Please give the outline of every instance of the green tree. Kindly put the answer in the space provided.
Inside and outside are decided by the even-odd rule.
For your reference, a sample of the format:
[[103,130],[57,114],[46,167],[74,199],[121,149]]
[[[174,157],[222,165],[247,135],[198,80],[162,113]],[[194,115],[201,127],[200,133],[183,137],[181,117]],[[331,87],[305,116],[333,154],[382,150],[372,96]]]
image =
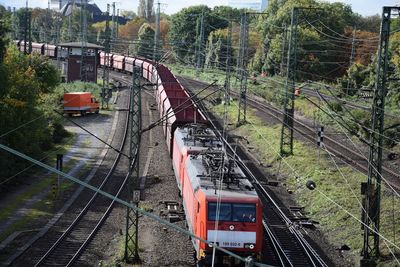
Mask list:
[[[350,25],[355,25],[359,16],[353,13],[350,6],[342,3],[334,3],[318,2],[314,0],[271,0],[268,9],[266,10],[267,16],[259,18],[258,27],[262,33],[264,42],[260,42],[253,65],[254,70],[261,71],[266,70],[272,75],[278,73],[282,62],[282,43],[284,26],[289,27],[291,20],[292,7],[305,7],[305,9],[300,9],[298,13],[299,20],[297,46],[297,71],[298,79],[302,80],[309,79],[325,79],[332,80],[345,74],[347,67],[344,63],[349,61],[351,50],[351,45],[344,41],[345,45],[338,45],[337,41],[346,40],[345,33],[345,29]],[[283,61],[287,60],[284,56]],[[307,9],[310,7],[315,9]],[[265,63],[261,66],[261,62]]]
[[228,21],[224,18],[213,13],[209,7],[201,5],[182,9],[180,12],[178,12],[170,17],[171,22],[169,34],[171,45],[172,48],[179,60],[188,61],[193,61],[200,34],[200,25],[202,16],[204,16],[204,42],[206,41],[210,32],[218,29],[222,29],[228,27]]
[[[53,108],[57,107],[58,101],[54,102],[48,100],[47,96],[53,93],[54,89],[58,82],[57,71],[48,59],[42,57],[37,55],[25,55],[21,53],[14,47],[10,47],[7,51],[3,64],[1,66],[6,75],[6,86],[3,87],[0,94],[0,116],[1,134],[11,132],[2,137],[2,143],[22,152],[34,157],[41,155],[42,151],[49,148],[53,142],[55,125],[60,125],[59,121],[61,119],[51,111]],[[0,177],[5,178],[15,173],[26,166],[26,162],[20,159],[9,155],[0,151],[0,167],[1,173]]]
[[136,54],[142,57],[148,58],[152,58],[153,54],[153,50],[154,36],[155,32],[154,31],[148,23],[144,23],[140,28],[138,33],[139,37],[139,43],[136,47]]

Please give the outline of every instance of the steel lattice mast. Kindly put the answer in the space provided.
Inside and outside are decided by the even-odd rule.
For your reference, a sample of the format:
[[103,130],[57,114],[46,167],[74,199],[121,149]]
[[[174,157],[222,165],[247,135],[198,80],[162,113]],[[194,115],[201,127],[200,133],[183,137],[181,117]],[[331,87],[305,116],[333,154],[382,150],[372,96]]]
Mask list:
[[[140,132],[141,134],[141,87],[140,82],[141,72],[140,68],[136,67],[133,70],[133,81],[131,94],[130,113],[130,127],[131,125],[130,134],[130,160],[129,173],[130,171],[128,202],[134,205],[138,205],[140,198],[139,183],[139,150],[141,137]],[[126,262],[132,263],[136,263],[140,262],[138,250],[138,225],[139,221],[138,212],[128,207],[127,206],[126,223],[126,228],[125,251],[124,258]]]
[[280,152],[281,156],[284,156],[293,154],[293,137],[294,115],[294,97],[296,70],[296,61],[297,39],[297,35],[298,13],[299,9],[295,7],[292,10],[289,42],[286,74],[285,91],[284,111],[284,115],[281,133]]
[[87,67],[85,63],[85,59],[87,52],[87,16],[86,12],[87,0],[81,0],[80,14],[81,26],[81,54],[80,71],[80,75],[81,81],[87,81]]
[[247,69],[248,47],[248,21],[247,17],[248,13],[244,12],[241,15],[240,35],[239,46],[238,72],[240,79],[240,92],[239,97],[238,120],[239,125],[246,121],[246,116],[247,104],[246,100],[247,90]]
[[383,7],[383,11],[381,24],[380,37],[376,70],[376,77],[371,117],[372,121],[371,127],[370,140],[368,178],[367,183],[362,183],[361,191],[364,196],[362,218],[363,222],[362,227],[364,231],[364,241],[360,264],[362,266],[376,266],[376,261],[380,255],[379,248],[380,209],[381,190],[382,156],[382,152],[384,124],[384,117],[385,99],[387,92],[386,85],[387,79],[388,57],[388,53],[390,30],[390,21],[392,10],[399,12],[400,7]]

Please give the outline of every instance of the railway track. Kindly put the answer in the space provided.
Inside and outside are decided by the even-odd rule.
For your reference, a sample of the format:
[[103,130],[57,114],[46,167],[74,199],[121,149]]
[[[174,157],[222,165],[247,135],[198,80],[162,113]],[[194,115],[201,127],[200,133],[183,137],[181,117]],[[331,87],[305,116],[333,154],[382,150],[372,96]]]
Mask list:
[[[328,133],[324,133],[324,144],[327,150],[336,157],[345,161],[364,173],[364,174],[368,174],[368,156],[362,154],[353,150],[352,148],[345,145],[338,141]],[[282,123],[283,113],[281,110],[265,102],[267,101],[251,96],[247,96],[247,103],[252,107],[264,114],[273,117],[277,123]],[[317,136],[315,128],[297,119],[294,122],[294,131],[297,132],[299,138],[310,142],[316,145],[316,140]],[[385,183],[399,194],[400,194],[400,172],[391,168],[385,163],[382,169],[382,176],[386,179]],[[183,78],[183,80],[190,80],[190,82],[200,85],[204,87],[205,83],[187,78]],[[230,91],[233,96],[238,97],[238,93],[234,91]]]
[[[368,157],[355,151],[343,144],[337,141],[328,134],[324,133],[324,144],[327,150],[334,154],[337,157],[341,158],[355,167],[366,174],[368,174]],[[280,110],[259,100],[257,100],[251,97],[247,98],[249,104],[260,111],[268,114],[269,115],[274,116],[276,120],[282,123],[283,112]],[[294,130],[299,133],[301,137],[305,138],[315,144],[316,138],[316,132],[314,128],[298,120],[294,120]],[[386,183],[395,189],[397,193],[400,193],[400,186],[398,182],[400,178],[400,174],[396,171],[386,166],[383,166],[382,171],[382,175],[387,181]]]
[[[103,225],[113,208],[115,201],[107,198],[99,194],[84,190],[82,196],[79,200],[87,204],[82,208],[77,208],[75,211],[66,213],[60,221],[52,228],[48,232],[44,237],[40,239],[20,257],[12,264],[16,266],[30,266],[33,264],[36,266],[70,266],[74,265]],[[118,197],[122,192],[127,181],[129,175],[115,175],[116,168],[121,161],[122,154],[110,149],[106,156],[105,165],[112,165],[108,168],[105,168],[95,176],[101,178],[99,181],[95,181],[96,187]],[[121,140],[118,149],[122,152],[127,137],[128,123],[128,118],[129,114],[127,111],[118,125],[123,130],[114,136],[114,140]],[[127,96],[120,99],[121,104],[129,109],[129,100]]]
[[[207,109],[201,102],[199,105],[205,111],[211,123],[227,146],[230,151],[245,173],[247,177],[249,177],[263,201],[265,218],[263,222],[266,237],[264,241],[264,257],[267,264],[279,266],[327,266],[334,265],[325,257],[321,256],[322,252],[320,249],[314,249],[308,240],[304,237],[297,224],[290,219],[289,211],[282,208],[284,205],[278,201],[276,196],[270,191],[263,186],[258,177],[264,177],[261,173],[241,149],[240,147],[233,148],[230,144],[236,141],[229,137],[226,141],[220,132],[222,128],[218,121]],[[257,172],[257,178],[253,173]]]

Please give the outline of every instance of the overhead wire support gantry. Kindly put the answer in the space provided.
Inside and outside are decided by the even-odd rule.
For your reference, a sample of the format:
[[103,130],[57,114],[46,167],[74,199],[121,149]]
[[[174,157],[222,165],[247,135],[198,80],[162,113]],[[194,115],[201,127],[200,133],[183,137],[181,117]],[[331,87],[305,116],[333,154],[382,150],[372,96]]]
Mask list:
[[380,255],[379,247],[380,211],[381,190],[382,170],[382,149],[383,143],[384,121],[385,98],[387,93],[386,82],[387,84],[387,70],[389,61],[388,54],[390,31],[390,22],[393,10],[399,16],[400,7],[391,7],[385,6],[383,9],[381,24],[377,63],[376,68],[376,76],[371,117],[370,145],[369,152],[368,178],[367,183],[362,183],[361,188],[361,192],[364,196],[363,200],[362,225],[364,232],[364,238],[363,247],[361,255],[360,266],[365,267],[376,266],[376,262]]
[[107,105],[107,109],[108,107],[108,97],[106,100],[106,94],[108,93],[109,87],[109,82],[110,62],[110,28],[109,24],[110,10],[110,6],[108,3],[107,5],[106,19],[105,36],[104,46],[105,48],[104,52],[103,73],[103,85],[101,95],[102,108],[104,108],[104,104],[106,101]]
[[321,10],[320,8],[304,7],[293,7],[292,9],[289,42],[288,47],[288,51],[286,73],[285,91],[284,110],[284,115],[281,132],[280,149],[280,154],[282,157],[294,154],[293,153],[293,138],[294,116],[295,85],[296,79],[297,50],[297,27],[299,23],[299,17],[300,11],[305,10]]
[[154,40],[154,48],[153,57],[153,61],[158,62],[160,58],[160,48],[162,47],[160,41],[160,6],[161,4],[158,0],[157,5],[157,11],[155,15],[155,27],[156,25]]
[[292,9],[289,41],[288,48],[287,64],[286,73],[285,91],[284,110],[284,115],[281,132],[280,148],[280,152],[281,156],[285,156],[293,154],[293,146],[294,104],[295,95],[294,94],[296,70],[297,42],[297,31],[299,7],[293,7]]
[[79,0],[81,1],[80,14],[80,20],[81,26],[80,24],[81,31],[80,36],[81,34],[81,50],[80,71],[80,80],[86,82],[87,80],[87,67],[85,61],[86,63],[87,45],[87,15],[86,11],[87,3],[88,0]]
[[237,63],[237,76],[239,77],[240,83],[239,101],[238,110],[238,119],[237,124],[240,125],[246,122],[247,110],[247,83],[248,73],[247,69],[248,61],[249,29],[249,23],[248,19],[251,14],[259,15],[266,14],[261,12],[242,12],[241,15],[240,25],[239,46],[239,53]]
[[247,69],[248,47],[248,27],[249,29],[248,20],[248,13],[244,12],[241,15],[240,29],[239,44],[239,56],[237,65],[238,69],[238,74],[240,81],[239,103],[238,112],[238,118],[237,125],[243,124],[246,120],[246,113],[247,107],[246,103],[247,85]]
[[[133,74],[132,78],[133,80],[131,92],[130,113],[130,155],[129,170],[130,176],[128,184],[128,202],[137,207],[140,201],[139,178],[139,150],[141,138],[141,130],[142,126],[141,115],[141,86],[140,81],[141,73],[140,68],[136,67],[133,70]],[[124,258],[127,263],[140,263],[138,240],[138,233],[139,215],[137,210],[127,207],[126,219],[125,248]]]

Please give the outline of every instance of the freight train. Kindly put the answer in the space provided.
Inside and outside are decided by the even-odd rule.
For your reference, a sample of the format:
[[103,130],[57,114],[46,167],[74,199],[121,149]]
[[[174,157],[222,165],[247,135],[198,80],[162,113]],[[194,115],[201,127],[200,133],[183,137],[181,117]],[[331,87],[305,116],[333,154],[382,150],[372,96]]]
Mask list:
[[[261,258],[263,239],[263,229],[262,222],[263,216],[262,203],[254,188],[233,159],[228,156],[222,143],[211,128],[208,119],[192,100],[191,96],[166,66],[154,63],[150,60],[100,52],[98,56],[101,67],[106,64],[114,70],[132,74],[134,66],[141,68],[141,76],[153,85],[160,117],[164,118],[161,124],[172,161],[176,179],[183,201],[183,205],[189,230],[195,235],[244,257],[252,256],[257,259]],[[195,249],[198,266],[207,266],[211,264],[213,256],[213,248],[206,243],[193,239],[192,241]],[[33,52],[57,58],[57,47],[40,44],[32,44]],[[235,264],[232,259],[217,250],[214,262],[217,266],[230,265]]]

